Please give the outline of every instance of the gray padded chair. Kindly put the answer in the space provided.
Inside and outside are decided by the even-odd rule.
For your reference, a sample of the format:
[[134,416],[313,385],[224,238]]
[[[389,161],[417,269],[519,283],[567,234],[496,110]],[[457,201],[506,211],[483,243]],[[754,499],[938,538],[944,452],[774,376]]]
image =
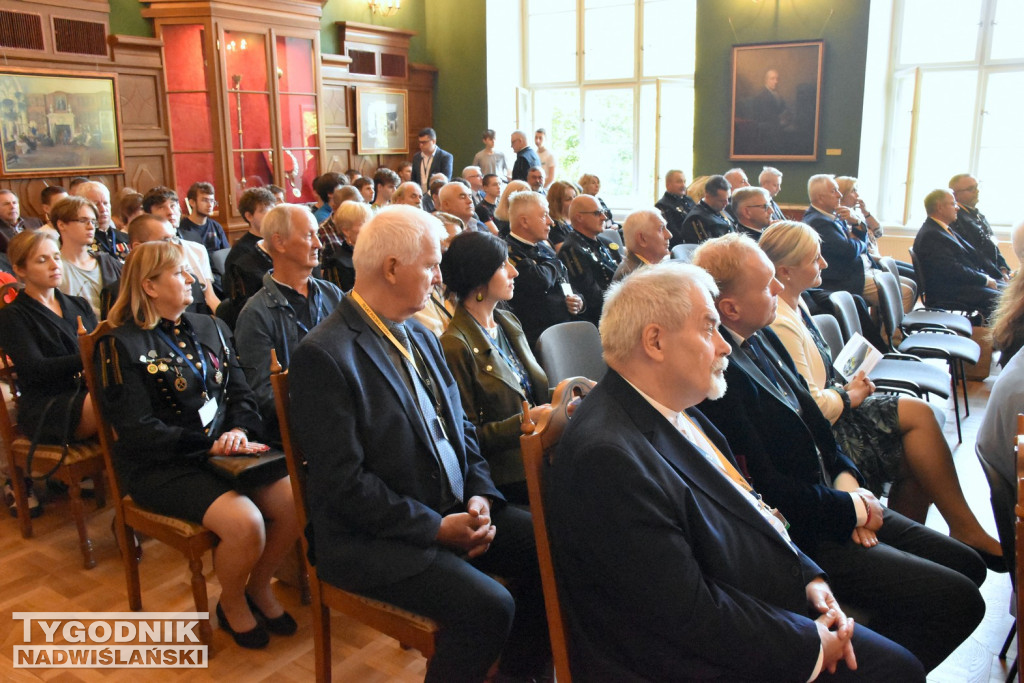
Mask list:
[[699,245],[695,244],[679,244],[671,248],[671,258],[686,263],[691,263],[693,254]]
[[[945,310],[924,307],[913,310],[904,314],[902,325],[905,330],[914,331],[919,329],[940,327],[952,331],[961,336],[971,338],[973,331],[973,326],[968,318],[962,315]],[[886,270],[896,278],[897,282],[901,281],[895,259],[891,257],[882,257],[880,262]],[[914,290],[916,296],[917,289],[915,285]]]
[[596,326],[586,321],[572,321],[555,325],[542,332],[535,345],[537,359],[545,371],[550,388],[554,388],[562,380],[574,377],[585,377],[596,382],[602,378],[607,370],[602,354],[600,335]]

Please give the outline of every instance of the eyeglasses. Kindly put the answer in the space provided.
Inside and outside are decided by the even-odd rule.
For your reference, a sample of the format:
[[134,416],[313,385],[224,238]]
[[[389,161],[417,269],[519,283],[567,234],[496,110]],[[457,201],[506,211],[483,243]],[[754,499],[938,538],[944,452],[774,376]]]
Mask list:
[[86,225],[90,225],[94,228],[98,226],[98,222],[96,219],[82,218],[75,218],[68,221],[69,222],[75,222],[80,223]]
[[753,204],[748,204],[750,205],[745,205],[749,208],[758,208],[771,211],[771,207],[770,204],[759,204],[761,205]]
[[599,209],[594,211],[581,211],[577,213],[580,215],[591,215],[605,217],[605,213]]
[[178,236],[169,236],[164,238],[161,241],[169,242],[173,244],[180,245],[181,243],[181,238]]

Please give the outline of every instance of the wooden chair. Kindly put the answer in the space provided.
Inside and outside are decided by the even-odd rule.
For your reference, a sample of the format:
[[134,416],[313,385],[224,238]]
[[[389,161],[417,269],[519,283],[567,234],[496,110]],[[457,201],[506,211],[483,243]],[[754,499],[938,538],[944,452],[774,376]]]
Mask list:
[[[31,447],[31,438],[19,429],[14,408],[20,395],[16,385],[16,368],[11,365],[6,354],[0,348],[0,382],[8,384],[14,406],[9,405],[5,391],[0,395],[0,434],[9,457],[10,472],[22,538],[30,538],[33,534],[25,476],[53,471],[50,477],[64,483],[68,487],[71,514],[77,528],[84,567],[91,570],[96,564],[93,554],[93,546],[85,520],[85,508],[81,495],[81,480],[89,476],[94,480],[97,509],[104,507],[104,462],[99,443],[94,440],[70,445],[63,463],[54,470],[61,459],[63,450],[62,445],[38,444],[33,456],[33,472],[28,472],[28,454]],[[18,288],[18,283],[9,283],[0,289],[0,307],[5,306],[4,299],[7,293]]]
[[[315,565],[309,562],[308,538],[303,534],[301,540],[305,558],[312,603],[316,681],[325,683],[331,680],[331,641],[330,610],[334,609],[399,641],[402,646],[419,650],[429,661],[435,653],[435,643],[439,627],[434,621],[380,601],[370,599],[341,589],[319,580]],[[283,449],[285,454],[296,506],[300,528],[305,529],[308,523],[306,496],[306,467],[304,458],[292,439],[290,420],[290,400],[288,371],[283,370],[277,359],[276,352],[272,350],[271,378]]]
[[[138,507],[129,496],[122,492],[113,460],[113,448],[117,438],[108,422],[98,410],[99,437],[103,458],[110,477],[110,484],[115,504],[115,532],[125,572],[129,605],[132,610],[142,610],[142,604],[139,565],[141,550],[136,538],[135,531],[152,537],[174,548],[183,554],[188,561],[191,578],[191,587],[197,612],[209,614],[209,603],[205,577],[203,573],[203,554],[217,545],[218,539],[213,532],[200,525],[181,519],[151,512]],[[98,383],[94,363],[96,343],[112,329],[105,320],[89,335],[80,325],[79,338],[85,376],[94,404],[99,407],[101,387]],[[209,645],[212,641],[212,630],[209,618],[199,621],[200,637],[203,643]]]
[[[594,385],[592,381],[582,377],[575,377],[561,381],[556,389],[551,402],[553,409],[538,425],[526,418],[522,426],[521,447],[526,476],[538,558],[540,569],[556,677],[558,683],[571,683],[571,676],[568,652],[568,634],[563,621],[546,522],[544,498],[544,468],[551,463],[555,448],[569,420],[569,406],[576,400],[586,395]],[[530,415],[524,405],[524,416]]]

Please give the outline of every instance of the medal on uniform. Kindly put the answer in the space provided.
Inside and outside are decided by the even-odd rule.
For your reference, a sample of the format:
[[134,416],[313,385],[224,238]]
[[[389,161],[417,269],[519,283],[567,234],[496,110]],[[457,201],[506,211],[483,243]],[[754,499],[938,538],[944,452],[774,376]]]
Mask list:
[[214,379],[217,384],[221,384],[223,381],[223,374],[221,370],[217,369],[214,374]]
[[186,390],[188,386],[187,380],[183,376],[178,376],[174,381],[174,386],[177,391],[182,392]]
[[149,363],[146,368],[148,373],[151,374],[155,374],[159,371],[157,365],[153,363]]
[[161,362],[158,366],[159,371],[162,372],[167,372],[169,368],[169,366],[165,363]]

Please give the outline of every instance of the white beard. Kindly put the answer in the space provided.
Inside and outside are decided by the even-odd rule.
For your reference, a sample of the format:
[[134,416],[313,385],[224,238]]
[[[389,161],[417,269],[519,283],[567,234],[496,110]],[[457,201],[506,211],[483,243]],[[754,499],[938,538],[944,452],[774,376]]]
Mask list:
[[707,397],[710,400],[717,400],[724,396],[727,389],[727,385],[724,373],[729,364],[728,357],[723,357],[712,364],[712,385]]

